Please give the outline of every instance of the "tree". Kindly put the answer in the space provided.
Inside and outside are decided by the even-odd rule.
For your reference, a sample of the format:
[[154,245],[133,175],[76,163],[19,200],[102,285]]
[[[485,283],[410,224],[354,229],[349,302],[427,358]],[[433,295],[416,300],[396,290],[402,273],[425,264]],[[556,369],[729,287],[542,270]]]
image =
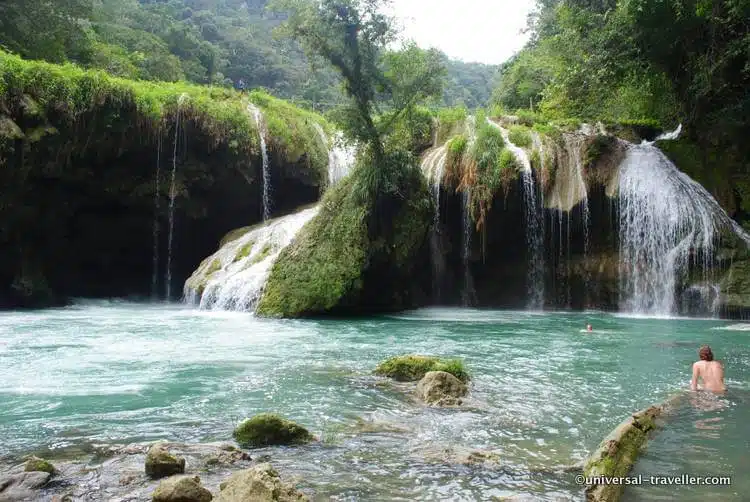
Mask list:
[[[440,54],[435,51],[425,51],[412,44],[399,51],[390,51],[386,48],[397,40],[394,21],[382,11],[388,0],[277,0],[270,5],[272,10],[289,12],[289,16],[282,28],[283,32],[299,41],[310,56],[319,56],[330,62],[341,74],[346,93],[350,101],[344,113],[346,131],[352,138],[367,146],[372,159],[365,191],[374,201],[388,188],[388,166],[394,166],[394,158],[388,158],[384,143],[384,137],[404,113],[426,98],[440,93],[445,70],[440,61]],[[387,120],[376,121],[376,117],[383,114],[379,106],[388,107]]]

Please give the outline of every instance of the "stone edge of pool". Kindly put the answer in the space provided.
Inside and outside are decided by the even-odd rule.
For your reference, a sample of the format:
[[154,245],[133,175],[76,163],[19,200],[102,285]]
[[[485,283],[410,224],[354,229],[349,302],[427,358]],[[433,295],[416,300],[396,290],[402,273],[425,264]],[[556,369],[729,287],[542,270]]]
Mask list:
[[650,434],[660,427],[657,420],[667,414],[675,407],[685,393],[678,393],[658,405],[653,405],[637,412],[621,423],[608,435],[604,439],[593,454],[585,461],[583,472],[587,484],[585,492],[587,502],[617,502],[622,495],[624,484],[604,483],[588,483],[593,477],[608,478],[627,476],[647,442]]

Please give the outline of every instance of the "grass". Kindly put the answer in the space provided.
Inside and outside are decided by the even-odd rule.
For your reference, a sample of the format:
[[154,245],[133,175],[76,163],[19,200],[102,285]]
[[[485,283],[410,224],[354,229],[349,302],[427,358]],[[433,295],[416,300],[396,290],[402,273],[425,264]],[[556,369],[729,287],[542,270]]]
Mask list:
[[468,116],[468,112],[466,108],[462,107],[456,107],[454,108],[442,108],[437,113],[438,124],[437,139],[437,145],[442,144],[454,135],[459,134],[463,132],[464,124]]
[[509,140],[515,145],[519,147],[527,148],[531,147],[533,142],[531,134],[529,128],[524,126],[515,125],[510,127],[509,132]]

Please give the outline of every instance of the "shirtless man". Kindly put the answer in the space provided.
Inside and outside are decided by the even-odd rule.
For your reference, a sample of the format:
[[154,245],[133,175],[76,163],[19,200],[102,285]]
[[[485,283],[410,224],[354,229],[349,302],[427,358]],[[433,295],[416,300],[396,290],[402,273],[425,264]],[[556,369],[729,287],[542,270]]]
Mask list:
[[693,371],[691,383],[691,388],[693,391],[698,390],[698,379],[701,378],[703,385],[701,389],[717,393],[723,393],[726,389],[724,382],[724,374],[723,365],[718,361],[714,361],[713,354],[709,346],[705,345],[699,349],[699,354],[700,360],[693,364]]

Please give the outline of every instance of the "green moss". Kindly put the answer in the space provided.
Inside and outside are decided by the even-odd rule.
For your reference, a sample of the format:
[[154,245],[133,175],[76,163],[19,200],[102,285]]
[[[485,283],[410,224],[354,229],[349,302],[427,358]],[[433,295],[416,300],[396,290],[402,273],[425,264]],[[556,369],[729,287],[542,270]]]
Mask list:
[[256,256],[254,256],[251,262],[253,265],[261,262],[264,260],[273,252],[274,248],[271,243],[267,243]]
[[375,371],[375,374],[392,378],[398,381],[417,381],[423,378],[425,374],[431,371],[444,371],[452,374],[465,383],[469,380],[469,375],[464,366],[462,361],[457,359],[450,360],[427,356],[417,355],[405,355],[394,357],[380,363]]
[[353,310],[359,312],[399,308],[409,299],[410,271],[416,254],[425,241],[432,216],[432,200],[423,177],[417,168],[409,165],[377,166],[392,192],[381,194],[381,210],[388,213],[388,224],[371,235],[369,225],[374,210],[362,188],[370,185],[373,166],[360,163],[349,176],[326,193],[318,214],[299,233],[291,245],[283,249],[273,266],[256,311],[257,315],[269,317],[301,317]]
[[511,126],[509,132],[509,138],[510,142],[519,147],[526,148],[530,148],[532,145],[532,138],[529,127],[519,126]]
[[222,264],[220,260],[217,258],[212,261],[210,265],[206,271],[206,276],[208,277],[222,268]]
[[235,263],[245,258],[250,255],[254,246],[255,242],[251,240],[242,246],[238,251],[234,259]]
[[313,436],[303,427],[278,415],[269,413],[263,413],[246,420],[236,427],[233,433],[235,440],[243,447],[247,448],[277,445],[290,445],[303,444],[313,440]]
[[53,465],[49,462],[43,459],[33,456],[27,460],[24,466],[24,472],[44,472],[54,474],[56,470]]

